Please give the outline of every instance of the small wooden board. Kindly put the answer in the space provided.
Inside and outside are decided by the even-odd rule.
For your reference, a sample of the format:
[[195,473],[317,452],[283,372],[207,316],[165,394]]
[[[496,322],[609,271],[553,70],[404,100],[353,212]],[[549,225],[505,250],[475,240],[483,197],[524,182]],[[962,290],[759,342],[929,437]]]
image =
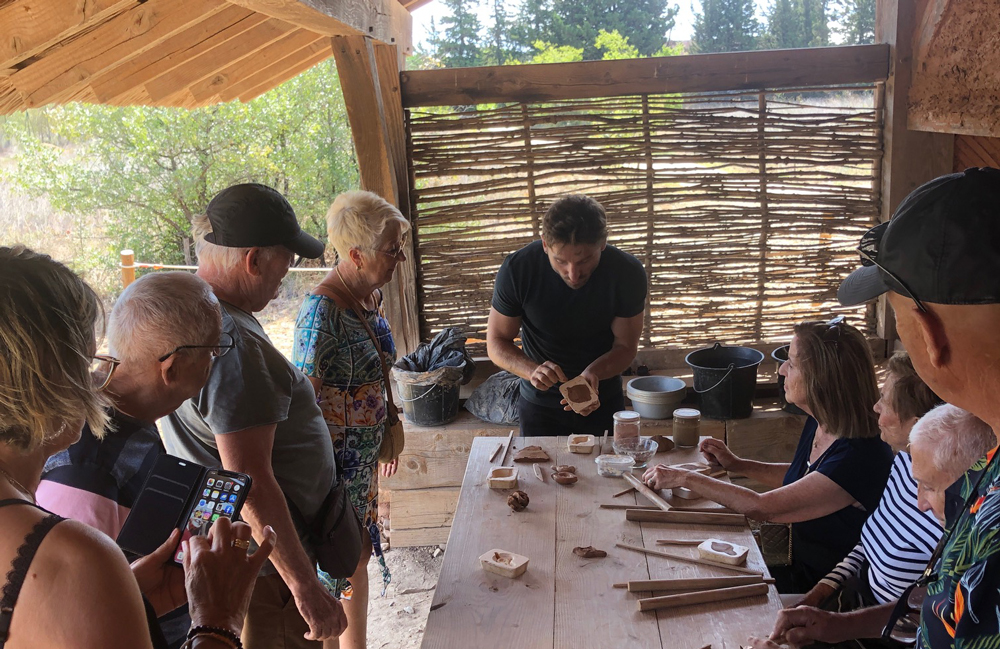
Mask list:
[[564,383],[559,386],[559,390],[562,395],[574,412],[580,413],[590,407],[599,403],[599,398],[597,393],[586,379],[582,376],[578,376],[573,379]]

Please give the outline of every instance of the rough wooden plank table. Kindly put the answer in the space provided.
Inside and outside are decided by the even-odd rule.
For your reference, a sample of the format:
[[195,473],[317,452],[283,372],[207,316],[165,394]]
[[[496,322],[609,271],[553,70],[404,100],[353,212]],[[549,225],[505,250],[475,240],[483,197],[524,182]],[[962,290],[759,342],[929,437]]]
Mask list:
[[[629,486],[623,479],[599,477],[594,462],[598,450],[588,456],[568,453],[566,438],[515,438],[506,464],[510,466],[514,450],[539,444],[554,460],[545,464],[547,483],[538,482],[529,464],[518,463],[519,487],[531,497],[528,509],[514,514],[505,503],[510,491],[489,489],[486,478],[491,465],[488,459],[500,437],[480,437],[474,441],[422,645],[423,649],[506,649],[510,647],[557,649],[622,646],[698,649],[710,644],[715,649],[737,649],[750,635],[767,636],[781,605],[775,589],[770,586],[768,595],[647,613],[638,611],[637,595],[611,585],[631,580],[723,576],[735,574],[711,567],[685,564],[614,547],[619,542],[697,557],[695,547],[655,545],[660,538],[687,539],[718,538],[751,547],[747,567],[767,571],[748,527],[635,523],[626,521],[624,509],[599,509],[602,503],[650,505],[635,492],[615,499],[613,495]],[[513,580],[483,572],[477,557],[494,548],[529,556],[528,572]],[[570,487],[557,484],[548,477],[550,464],[576,465],[580,480]],[[674,464],[701,460],[695,449],[677,449],[655,455],[653,461]],[[608,552],[607,559],[584,559],[572,554],[573,547],[590,545]],[[667,498],[678,506],[713,506],[709,501]]]

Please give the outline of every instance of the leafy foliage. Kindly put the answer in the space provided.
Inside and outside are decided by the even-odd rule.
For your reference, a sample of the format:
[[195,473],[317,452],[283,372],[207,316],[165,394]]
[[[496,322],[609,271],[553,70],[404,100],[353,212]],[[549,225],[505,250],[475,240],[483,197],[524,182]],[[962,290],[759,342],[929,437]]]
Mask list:
[[760,25],[754,13],[754,0],[701,0],[701,12],[695,15],[694,31],[692,41],[692,51],[699,53],[744,51],[756,49]]
[[[342,95],[333,62],[329,60],[249,103],[233,102],[195,110],[141,107],[115,107],[77,104],[39,109],[8,120],[3,127],[17,147],[9,178],[30,195],[47,197],[54,207],[83,217],[102,212],[107,254],[113,260],[120,248],[133,248],[139,259],[168,263],[193,262],[191,223],[217,191],[236,182],[262,182],[280,190],[289,198],[305,228],[319,235],[325,230],[324,214],[337,193],[357,186],[358,178]],[[32,127],[43,117],[49,132]],[[70,144],[65,148],[50,143],[54,138]]]

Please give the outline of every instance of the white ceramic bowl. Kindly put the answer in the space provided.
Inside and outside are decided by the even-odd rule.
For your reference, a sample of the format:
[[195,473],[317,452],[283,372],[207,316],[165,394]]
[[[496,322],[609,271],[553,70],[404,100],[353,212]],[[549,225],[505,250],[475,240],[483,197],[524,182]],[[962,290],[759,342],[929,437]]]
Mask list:
[[633,409],[639,413],[642,417],[650,419],[668,419],[672,417],[672,413],[684,398],[686,394],[686,384],[681,380],[676,378],[663,376],[646,376],[632,379],[628,382],[626,392],[632,403]]

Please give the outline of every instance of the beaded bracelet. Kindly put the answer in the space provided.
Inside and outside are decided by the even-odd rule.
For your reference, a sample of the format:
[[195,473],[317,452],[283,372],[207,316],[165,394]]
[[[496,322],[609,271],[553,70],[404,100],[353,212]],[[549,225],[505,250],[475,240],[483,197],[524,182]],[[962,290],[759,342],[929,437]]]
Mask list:
[[194,639],[199,636],[212,636],[224,641],[235,649],[243,649],[243,645],[239,636],[230,630],[224,628],[204,625],[200,625],[191,628],[187,635],[187,640],[181,649],[186,649],[192,646]]

